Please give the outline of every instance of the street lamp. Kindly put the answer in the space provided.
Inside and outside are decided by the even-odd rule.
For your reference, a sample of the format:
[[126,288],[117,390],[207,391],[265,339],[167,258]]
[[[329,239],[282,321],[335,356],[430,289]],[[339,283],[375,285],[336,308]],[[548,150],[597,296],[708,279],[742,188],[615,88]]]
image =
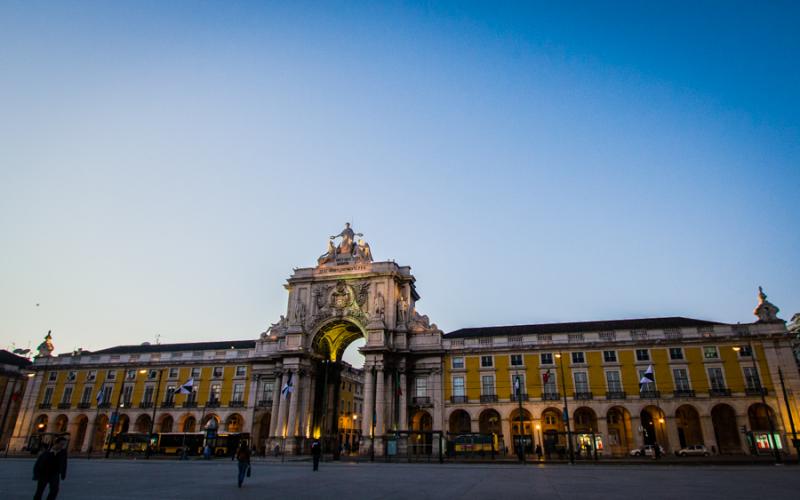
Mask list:
[[[765,391],[762,386],[758,372],[755,356],[755,352],[753,348],[752,343],[748,341],[748,348],[753,366],[754,373],[758,378],[758,387],[756,387],[760,394],[769,425],[770,433],[769,442],[772,447],[776,463],[782,463],[782,458],[775,442],[775,427],[770,413],[770,409],[767,405],[765,395]],[[741,346],[735,346],[731,349],[738,353],[741,351]]]
[[[566,423],[568,444],[569,448],[569,455],[570,463],[574,465],[574,450],[571,435],[570,417],[569,414],[566,390],[566,385],[564,377],[563,360],[559,364],[561,378],[562,380],[562,387],[564,391],[563,402],[564,400],[564,407],[563,418]],[[562,353],[556,353],[555,356],[558,360],[562,358]]]
[[[147,446],[145,452],[145,458],[148,460],[151,454],[152,442],[152,437],[156,415],[157,405],[160,391],[160,387],[162,378],[165,368],[158,369],[158,376],[154,400],[153,403],[153,410],[148,435],[148,439]],[[148,371],[143,369],[138,373],[145,373]]]

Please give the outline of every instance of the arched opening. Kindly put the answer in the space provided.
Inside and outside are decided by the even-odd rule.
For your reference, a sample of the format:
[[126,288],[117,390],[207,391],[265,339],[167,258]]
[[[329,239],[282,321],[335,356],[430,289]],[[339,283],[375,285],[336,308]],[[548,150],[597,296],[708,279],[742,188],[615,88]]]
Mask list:
[[67,432],[68,421],[68,417],[62,414],[57,416],[54,422],[53,427],[53,432],[59,433],[63,433]]
[[511,413],[509,418],[513,452],[519,456],[521,446],[526,454],[531,454],[534,452],[533,435],[533,419],[531,413],[526,409],[515,408]]
[[699,445],[704,444],[699,414],[693,406],[687,404],[679,407],[676,411],[676,422],[680,447],[683,448],[689,445]]
[[471,432],[471,418],[468,412],[461,409],[453,411],[450,415],[448,428],[449,432],[454,437],[461,434],[467,434]]
[[149,415],[143,414],[136,419],[134,426],[134,432],[141,433],[148,433],[150,430],[151,419]]
[[552,453],[564,454],[567,448],[566,429],[561,410],[552,407],[544,410],[541,416],[541,427],[543,448],[546,458],[550,458]]
[[266,440],[269,436],[269,429],[271,418],[271,413],[265,413],[258,420],[257,435],[254,439],[254,443],[257,447],[260,454],[265,455],[266,451]]
[[182,427],[181,425],[182,432],[188,433],[192,432],[196,432],[196,428],[197,422],[194,416],[190,415],[186,415],[183,419]]
[[234,413],[227,418],[225,424],[225,431],[231,433],[237,433],[242,432],[243,422],[242,416],[237,413]]
[[608,430],[607,445],[612,455],[617,456],[626,456],[633,447],[633,439],[630,412],[623,407],[617,406],[609,409],[606,418]]
[[640,415],[643,439],[645,445],[659,445],[666,450],[668,450],[668,441],[666,431],[666,420],[664,412],[658,407],[654,406],[648,406],[641,411]]
[[485,409],[479,416],[479,430],[480,434],[492,436],[492,443],[498,443],[499,447],[501,442],[505,448],[503,440],[501,416],[495,409]]
[[[749,436],[751,449],[758,453],[771,453],[774,449],[782,450],[782,444],[776,423],[774,411],[768,406],[762,403],[758,403],[751,405],[748,409],[748,416],[750,427],[750,431]],[[771,429],[775,429],[774,434]]]
[[93,450],[100,450],[104,448],[106,439],[106,435],[109,429],[108,417],[104,414],[101,414],[97,416],[93,430],[94,433],[91,446]]
[[420,410],[413,414],[411,421],[412,427],[412,433],[410,437],[410,441],[412,445],[412,452],[417,455],[428,455],[432,454],[432,416],[426,411]]
[[312,349],[314,353],[329,361],[335,362],[341,360],[344,352],[349,345],[360,338],[364,338],[364,333],[360,327],[352,321],[344,320],[335,320],[322,326],[314,336],[312,343]]
[[70,433],[71,435],[71,449],[75,452],[79,452],[86,437],[86,433],[88,428],[88,418],[84,415],[80,415],[75,419],[73,421],[73,427]]
[[130,419],[128,415],[122,414],[124,415],[119,415],[118,421],[116,427],[115,434],[127,433],[129,431],[130,423]]
[[215,414],[211,413],[204,416],[201,422],[201,430],[203,430],[207,428],[211,420],[215,420],[218,430],[221,422],[220,417]]
[[594,454],[596,448],[599,453],[602,449],[602,439],[597,433],[597,415],[591,408],[585,407],[581,407],[576,409],[573,415],[575,438],[575,452],[578,457],[585,456],[587,457]]
[[164,433],[171,433],[173,430],[174,420],[172,416],[167,414],[160,417],[159,432]]
[[711,416],[717,445],[721,454],[736,454],[741,453],[741,445],[740,432],[737,423],[735,410],[730,406],[726,404],[718,404],[712,408]]

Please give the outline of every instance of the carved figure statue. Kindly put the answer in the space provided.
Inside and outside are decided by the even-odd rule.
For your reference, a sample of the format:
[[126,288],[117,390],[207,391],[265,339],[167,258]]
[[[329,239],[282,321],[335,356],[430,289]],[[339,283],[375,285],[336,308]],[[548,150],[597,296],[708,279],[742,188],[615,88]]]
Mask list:
[[336,253],[336,246],[331,238],[328,242],[327,252],[318,258],[318,265],[322,265],[329,262],[335,261]]
[[406,325],[408,320],[407,314],[408,312],[408,303],[405,298],[401,290],[397,304],[397,325]]
[[38,353],[37,357],[51,357],[54,350],[54,346],[52,342],[52,338],[51,331],[48,332],[44,340],[37,348]]
[[385,301],[383,295],[379,292],[378,292],[375,299],[374,310],[375,316],[382,318],[384,317],[385,307]]
[[294,324],[303,324],[305,320],[305,314],[306,310],[304,302],[298,297],[294,310]]
[[759,302],[754,311],[754,315],[758,317],[758,323],[769,323],[782,321],[777,316],[780,309],[769,301],[767,300],[767,296],[764,292],[762,287],[758,286],[759,292],[758,294]]
[[341,236],[342,240],[336,249],[337,254],[349,256],[353,254],[354,250],[354,236],[364,237],[362,233],[356,233],[350,228],[350,224],[349,222],[345,224],[345,228],[337,235],[330,236],[331,241]]

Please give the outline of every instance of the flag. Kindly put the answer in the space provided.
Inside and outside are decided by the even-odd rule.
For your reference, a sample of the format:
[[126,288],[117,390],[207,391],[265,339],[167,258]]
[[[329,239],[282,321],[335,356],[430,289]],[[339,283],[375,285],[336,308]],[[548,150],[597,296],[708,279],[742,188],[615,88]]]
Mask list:
[[643,385],[655,382],[654,377],[653,368],[650,364],[647,369],[643,374],[642,378],[640,380],[640,390]]
[[519,394],[520,392],[520,377],[518,376],[516,376],[514,380],[514,385],[515,393]]
[[191,377],[189,380],[180,386],[176,389],[175,393],[180,394],[191,394],[192,392],[194,380]]
[[547,384],[550,378],[550,369],[548,369],[543,375],[543,383],[546,384]]
[[288,380],[282,389],[282,393],[284,397],[288,397],[289,394],[293,391],[292,380],[293,373],[289,372]]
[[101,390],[98,391],[96,398],[97,404],[98,406],[102,404],[104,401],[104,392],[101,387]]

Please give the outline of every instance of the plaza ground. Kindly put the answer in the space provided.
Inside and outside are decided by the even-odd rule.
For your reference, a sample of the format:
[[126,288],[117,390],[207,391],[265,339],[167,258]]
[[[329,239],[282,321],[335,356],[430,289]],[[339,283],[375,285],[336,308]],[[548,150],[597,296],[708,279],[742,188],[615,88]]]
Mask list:
[[[540,465],[480,464],[402,464],[325,462],[315,474],[309,462],[254,462],[252,475],[240,491],[236,486],[236,465],[233,461],[113,460],[75,458],[70,461],[67,480],[62,483],[60,499],[97,499],[184,498],[199,499],[260,498],[323,498],[352,499],[539,498],[637,498],[648,499],[703,498],[752,499],[768,495],[778,498],[795,498],[800,488],[800,468],[796,465],[777,466],[771,465],[692,465],[562,464]],[[36,486],[31,479],[32,459],[9,458],[0,461],[0,499],[30,499]]]

